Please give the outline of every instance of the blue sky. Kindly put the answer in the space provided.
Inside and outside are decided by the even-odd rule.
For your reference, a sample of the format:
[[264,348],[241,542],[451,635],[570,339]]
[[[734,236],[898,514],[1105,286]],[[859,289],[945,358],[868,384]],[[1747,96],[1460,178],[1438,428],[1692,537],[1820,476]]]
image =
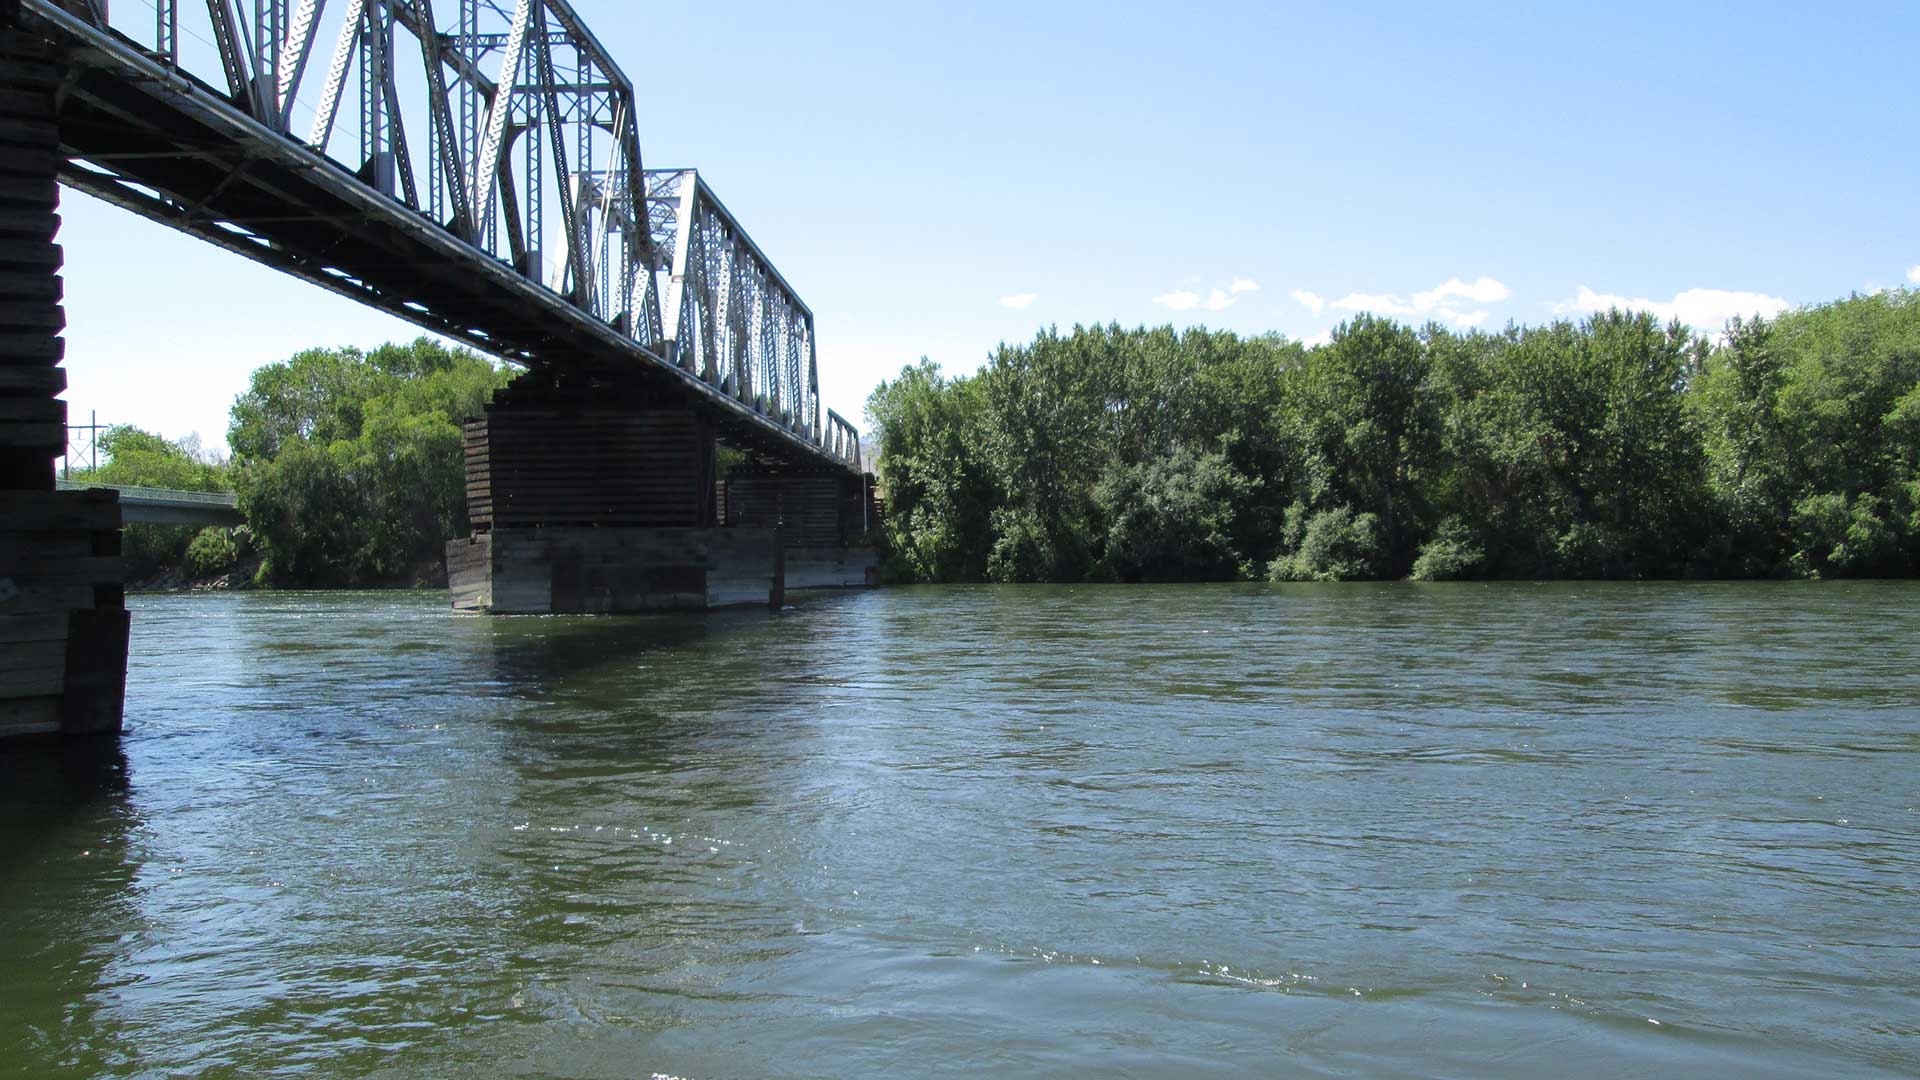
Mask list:
[[[958,373],[1051,323],[1195,324],[1316,339],[1357,308],[1489,328],[1630,301],[1714,330],[1727,317],[1920,281],[1920,144],[1913,115],[1920,4],[1706,4],[1285,6],[1274,4],[676,4],[575,0],[575,6],[639,86],[643,156],[648,167],[695,166],[815,311],[825,402],[858,423],[870,388],[924,354]],[[416,335],[412,327],[72,192],[64,200],[71,412],[221,443],[228,408],[252,369],[314,344],[375,344]]]

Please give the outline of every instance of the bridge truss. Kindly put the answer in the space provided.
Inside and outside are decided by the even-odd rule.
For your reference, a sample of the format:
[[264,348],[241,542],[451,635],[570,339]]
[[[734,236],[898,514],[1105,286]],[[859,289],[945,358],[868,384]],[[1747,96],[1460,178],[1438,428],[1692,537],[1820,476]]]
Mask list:
[[13,0],[23,22],[66,48],[73,72],[61,98],[62,180],[124,207],[511,361],[641,378],[711,403],[737,444],[792,460],[824,459],[858,468],[858,435],[849,423],[820,405],[813,314],[694,171],[643,168],[633,85],[566,0],[440,0],[342,0],[146,0]]

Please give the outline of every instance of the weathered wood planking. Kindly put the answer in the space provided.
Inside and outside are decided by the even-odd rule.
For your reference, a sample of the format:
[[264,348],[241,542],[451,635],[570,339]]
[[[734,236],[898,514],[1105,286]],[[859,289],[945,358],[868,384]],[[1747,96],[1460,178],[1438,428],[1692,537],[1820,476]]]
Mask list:
[[0,26],[0,736],[61,733],[84,734],[118,732],[122,720],[129,620],[124,604],[117,493],[110,491],[54,492],[54,462],[65,451],[67,405],[57,397],[65,388],[61,265],[57,176],[62,163],[55,97],[66,70],[45,44]]
[[730,525],[757,528],[784,527],[789,546],[816,547],[839,545],[847,540],[844,490],[849,481],[844,475],[815,469],[787,469],[749,465],[729,469],[726,480],[727,504],[725,520]]
[[524,377],[496,395],[483,417],[466,421],[463,430],[469,518],[475,529],[573,525],[696,527],[714,524],[714,426],[703,416],[688,407],[663,408],[600,386],[562,390]]
[[117,492],[0,491],[0,660],[0,735],[113,732],[120,728],[129,624],[124,606]]
[[[59,229],[57,172],[61,164],[55,98],[62,71],[46,44],[10,28],[0,27],[0,160],[0,490],[52,490],[54,462],[66,447],[66,403],[56,397],[65,387],[64,373],[56,367],[65,350],[59,334],[66,324],[59,271],[64,258],[56,237]],[[0,529],[13,522],[6,506],[0,505]],[[5,558],[0,556],[0,576],[5,576]]]
[[63,712],[63,698],[57,694],[47,696],[28,698],[0,699],[0,738],[17,736],[58,734],[61,730],[61,720]]

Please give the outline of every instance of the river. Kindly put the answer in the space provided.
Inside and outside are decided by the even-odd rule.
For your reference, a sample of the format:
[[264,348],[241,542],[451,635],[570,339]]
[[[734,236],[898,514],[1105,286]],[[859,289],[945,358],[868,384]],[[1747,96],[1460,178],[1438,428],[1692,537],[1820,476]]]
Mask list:
[[108,756],[0,747],[0,1075],[525,1077],[1242,1076],[1913,1076],[1920,1062],[1920,584],[1766,583],[915,588],[806,597],[790,610],[603,619],[453,617],[442,593],[137,596],[125,738]]

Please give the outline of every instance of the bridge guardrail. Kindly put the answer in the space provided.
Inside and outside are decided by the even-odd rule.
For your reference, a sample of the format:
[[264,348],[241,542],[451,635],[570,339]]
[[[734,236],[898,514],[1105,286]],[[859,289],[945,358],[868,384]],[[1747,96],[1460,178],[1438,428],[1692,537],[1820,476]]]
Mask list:
[[862,467],[860,437],[856,428],[830,408],[827,412],[828,422],[823,445],[827,452],[858,469]]
[[56,481],[56,490],[114,490],[119,492],[123,502],[141,501],[181,504],[195,504],[213,507],[238,509],[237,495],[230,493],[214,493],[131,485],[112,484],[60,479]]

